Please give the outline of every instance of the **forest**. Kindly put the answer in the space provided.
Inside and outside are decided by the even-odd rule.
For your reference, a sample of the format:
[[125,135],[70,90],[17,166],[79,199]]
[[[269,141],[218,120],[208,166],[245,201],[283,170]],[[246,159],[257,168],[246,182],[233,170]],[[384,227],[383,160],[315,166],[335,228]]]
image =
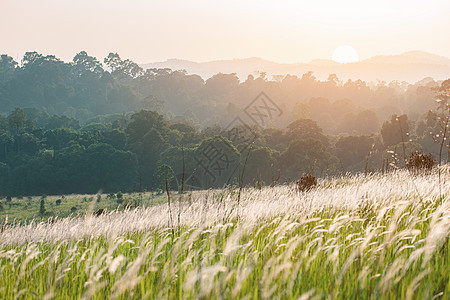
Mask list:
[[62,61],[54,56],[28,52],[19,63],[6,54],[0,57],[0,196],[20,196],[50,194],[145,191],[163,189],[162,178],[167,178],[167,169],[171,174],[171,188],[175,190],[185,183],[187,188],[200,189],[241,184],[258,187],[296,180],[305,173],[321,176],[363,172],[384,171],[405,167],[410,156],[415,153],[431,154],[435,161],[449,161],[448,124],[448,108],[435,100],[449,95],[450,80],[437,82],[428,77],[414,84],[402,82],[385,82],[369,83],[359,80],[343,82],[332,73],[326,81],[318,81],[310,71],[300,77],[290,75],[267,78],[262,71],[241,83],[235,74],[217,74],[206,80],[181,70],[159,69],[144,69],[129,59],[122,60],[117,53],[111,53],[101,62],[81,50],[70,63]]

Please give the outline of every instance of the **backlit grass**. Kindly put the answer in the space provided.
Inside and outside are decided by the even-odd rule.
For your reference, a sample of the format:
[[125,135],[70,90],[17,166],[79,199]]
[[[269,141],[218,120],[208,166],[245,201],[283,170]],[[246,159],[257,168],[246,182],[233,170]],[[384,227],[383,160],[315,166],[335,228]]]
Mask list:
[[450,223],[449,184],[443,181],[440,195],[435,174],[412,178],[406,171],[387,175],[359,176],[322,180],[316,190],[298,195],[292,187],[284,186],[259,190],[250,189],[244,190],[240,203],[236,203],[236,191],[231,190],[198,192],[193,194],[191,201],[181,198],[179,202],[175,193],[172,205],[173,227],[170,221],[167,204],[161,204],[142,209],[110,213],[104,216],[60,219],[53,223],[35,223],[25,226],[4,226],[0,238],[0,299],[69,298],[103,299],[109,297],[124,299],[130,298],[169,299],[213,298],[224,299],[247,298],[254,299],[265,298],[306,299],[311,298],[360,299],[448,299],[450,295]]

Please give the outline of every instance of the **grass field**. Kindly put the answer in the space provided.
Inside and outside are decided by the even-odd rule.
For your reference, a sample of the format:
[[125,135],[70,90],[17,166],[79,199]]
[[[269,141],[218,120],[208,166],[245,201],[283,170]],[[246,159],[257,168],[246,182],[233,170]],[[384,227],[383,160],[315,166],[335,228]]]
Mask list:
[[[95,212],[100,209],[108,211],[121,210],[125,209],[127,205],[136,206],[149,206],[166,202],[167,198],[150,192],[142,193],[123,194],[120,203],[115,194],[102,194],[88,195],[90,194],[80,195],[80,194],[44,196],[45,211],[42,215],[40,212],[40,203],[42,196],[24,197],[13,197],[9,203],[6,199],[0,200],[1,209],[0,210],[0,223],[4,223],[7,218],[10,223],[26,223],[32,221],[46,221],[50,218],[59,218],[80,216]],[[57,204],[58,199],[61,203]]]
[[318,187],[309,192],[297,194],[293,186],[243,190],[239,199],[237,190],[212,190],[183,195],[172,194],[170,210],[167,203],[156,204],[134,210],[115,211],[96,217],[91,215],[63,218],[50,222],[32,222],[24,226],[4,224],[0,236],[0,299],[69,299],[73,298],[96,299],[114,298],[183,299],[201,298],[234,299],[280,298],[287,299],[450,299],[450,182],[449,169],[443,169],[440,185],[436,174],[413,176],[404,171],[366,176],[361,175],[319,180]]

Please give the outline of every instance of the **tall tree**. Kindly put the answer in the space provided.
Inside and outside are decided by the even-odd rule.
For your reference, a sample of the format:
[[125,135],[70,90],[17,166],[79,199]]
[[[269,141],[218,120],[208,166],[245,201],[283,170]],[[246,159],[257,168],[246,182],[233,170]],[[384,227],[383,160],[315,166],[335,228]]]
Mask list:
[[410,139],[408,137],[410,132],[408,119],[407,115],[403,114],[404,115],[392,115],[391,120],[384,122],[381,129],[381,133],[385,146],[392,146],[402,142],[406,142]]

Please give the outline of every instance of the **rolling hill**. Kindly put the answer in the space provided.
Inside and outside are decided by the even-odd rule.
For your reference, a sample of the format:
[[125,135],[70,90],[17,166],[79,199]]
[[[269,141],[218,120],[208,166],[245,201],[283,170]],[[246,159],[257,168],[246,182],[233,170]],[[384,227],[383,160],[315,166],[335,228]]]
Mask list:
[[309,71],[313,71],[316,77],[323,80],[327,79],[329,74],[336,73],[341,80],[354,79],[361,79],[367,81],[383,80],[388,82],[393,80],[406,81],[412,83],[420,80],[426,77],[432,77],[437,80],[445,79],[450,77],[450,59],[445,57],[421,51],[411,51],[396,55],[385,55],[377,56],[355,63],[343,64],[335,62],[331,60],[323,59],[314,60],[307,63],[294,63],[290,64],[278,63],[254,57],[253,58],[211,61],[202,63],[179,59],[170,59],[163,62],[159,62],[143,64],[141,66],[145,68],[170,68],[174,70],[185,70],[190,74],[197,74],[206,79],[218,73],[236,73],[241,80],[245,80],[249,74],[258,74],[258,72],[266,72],[270,79],[272,75],[283,75],[288,74],[300,76]]

